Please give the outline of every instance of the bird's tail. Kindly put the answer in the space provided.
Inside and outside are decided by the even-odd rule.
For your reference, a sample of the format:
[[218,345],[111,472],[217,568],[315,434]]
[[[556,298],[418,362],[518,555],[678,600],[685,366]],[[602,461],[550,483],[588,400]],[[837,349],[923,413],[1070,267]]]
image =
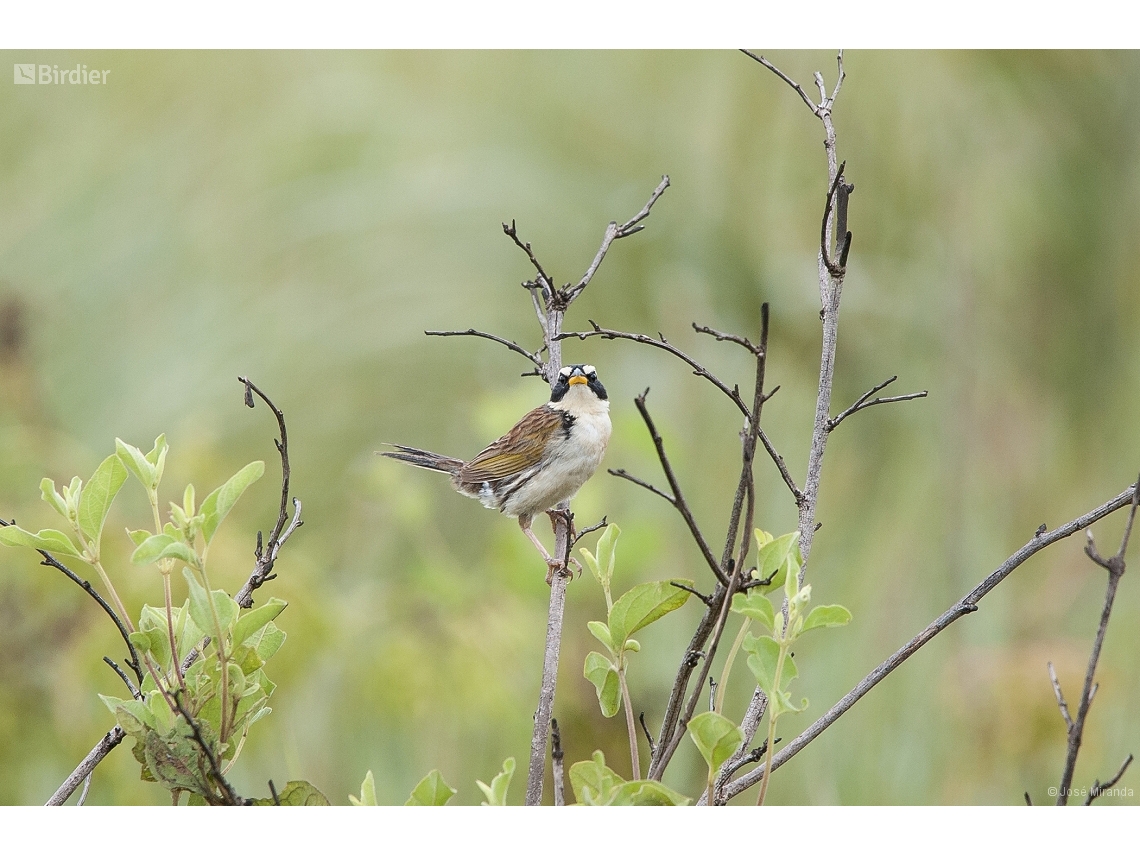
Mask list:
[[463,460],[444,456],[428,451],[397,444],[389,444],[398,451],[392,452],[378,452],[383,456],[389,457],[420,468],[452,474],[458,471],[465,464]]

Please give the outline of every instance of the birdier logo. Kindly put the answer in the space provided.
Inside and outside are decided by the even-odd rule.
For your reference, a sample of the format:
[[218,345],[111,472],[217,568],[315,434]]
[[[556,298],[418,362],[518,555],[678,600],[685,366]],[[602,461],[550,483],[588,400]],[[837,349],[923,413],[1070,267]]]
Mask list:
[[14,84],[71,85],[106,85],[111,70],[90,69],[84,64],[78,64],[73,68],[60,68],[56,65],[28,63],[14,63]]

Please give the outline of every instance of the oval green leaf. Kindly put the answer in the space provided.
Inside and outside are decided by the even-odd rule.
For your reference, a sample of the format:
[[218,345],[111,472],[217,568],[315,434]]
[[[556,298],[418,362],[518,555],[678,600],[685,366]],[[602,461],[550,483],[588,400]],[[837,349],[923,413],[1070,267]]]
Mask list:
[[207,544],[211,541],[218,527],[225,518],[244,491],[264,474],[265,465],[263,461],[254,461],[244,467],[224,484],[212,492],[202,503],[200,511],[204,518],[202,530]]
[[686,579],[674,579],[640,584],[623,594],[614,604],[609,617],[609,625],[612,641],[615,648],[623,647],[625,640],[644,627],[683,605],[689,597],[689,591],[676,587],[672,581],[692,587],[693,581]]

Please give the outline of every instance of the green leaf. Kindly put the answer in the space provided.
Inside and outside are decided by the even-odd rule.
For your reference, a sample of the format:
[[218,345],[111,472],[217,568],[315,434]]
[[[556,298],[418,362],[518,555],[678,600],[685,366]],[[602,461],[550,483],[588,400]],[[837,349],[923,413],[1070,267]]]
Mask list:
[[846,625],[852,618],[850,611],[841,605],[827,605],[814,607],[804,620],[801,633],[817,628],[834,627]]
[[148,490],[152,489],[156,480],[155,466],[146,457],[139,448],[124,442],[116,437],[116,453],[120,461],[140,482]]
[[606,765],[603,752],[594,750],[591,761],[582,761],[572,765],[569,775],[571,784],[576,800],[580,804],[608,804],[612,800],[615,790],[626,781]]
[[774,539],[767,533],[756,528],[755,534],[758,547],[757,566],[754,576],[759,579],[767,579],[775,575],[768,590],[777,590],[784,582],[787,568],[786,563],[793,548],[798,542],[799,532],[795,531]]
[[244,467],[224,484],[215,490],[203,501],[200,509],[204,519],[202,531],[205,541],[209,544],[220,525],[244,491],[264,474],[265,465],[263,461],[254,461]]
[[66,519],[68,515],[66,504],[63,499],[55,488],[54,480],[44,477],[41,482],[41,492],[43,500],[53,507],[58,513]]
[[193,567],[199,566],[199,559],[197,555],[190,547],[170,533],[162,533],[149,536],[137,546],[131,557],[131,562],[140,565],[159,561],[168,558],[174,558]]
[[286,601],[276,598],[270,598],[268,603],[249,612],[239,618],[234,628],[232,643],[235,648],[240,645],[255,632],[260,629],[280,615],[287,605]]
[[75,557],[83,557],[66,534],[60,531],[52,529],[44,529],[35,534],[28,532],[17,526],[11,525],[0,528],[0,543],[10,546],[25,546],[35,549],[58,553]]
[[693,581],[685,579],[674,579],[640,584],[623,594],[614,604],[609,616],[609,626],[614,647],[624,646],[625,640],[641,629],[684,604],[689,596],[689,591],[674,586],[670,582],[677,582],[692,587]]
[[[278,799],[281,806],[330,806],[328,799],[316,788],[311,784],[305,781],[290,781],[278,795]],[[255,806],[275,806],[275,800],[271,797],[252,801]]]
[[144,530],[131,530],[127,530],[128,535],[137,548],[151,536],[151,532]]
[[789,656],[784,657],[780,678],[780,687],[778,692],[775,686],[775,675],[779,654],[779,644],[771,637],[763,636],[758,638],[748,633],[742,646],[751,653],[746,661],[758,684],[768,697],[771,713],[777,716],[785,712],[800,712],[807,708],[806,698],[799,707],[792,704],[787,687],[799,674],[793,658]]
[[286,633],[278,628],[271,622],[264,627],[254,632],[249,638],[246,643],[254,648],[263,661],[267,661],[280,649],[287,637]]
[[689,804],[691,800],[685,796],[656,781],[648,780],[637,780],[623,783],[613,789],[609,803],[615,806],[684,806]]
[[773,627],[774,610],[771,602],[759,588],[753,588],[745,593],[737,593],[733,596],[731,608],[732,610],[758,622],[771,631]]
[[482,803],[486,806],[506,806],[506,796],[516,765],[514,757],[509,757],[503,762],[502,772],[495,776],[490,786],[480,781],[476,782],[488,800]]
[[621,532],[620,528],[614,524],[609,524],[597,542],[595,554],[597,562],[596,578],[608,589],[612,581],[616,558],[616,544]]
[[404,806],[443,806],[455,795],[456,791],[446,783],[438,769],[433,769],[415,786]]
[[361,785],[361,793],[359,798],[351,794],[348,797],[351,804],[355,806],[377,806],[374,775],[369,769]]
[[584,668],[584,676],[595,686],[602,714],[607,718],[615,716],[620,706],[620,683],[618,674],[611,661],[601,654],[596,652],[591,652],[586,656]]
[[195,515],[195,490],[193,484],[188,483],[184,492],[184,497],[183,508],[187,516],[192,517]]
[[149,535],[137,546],[131,556],[131,562],[138,565],[147,564],[158,561],[164,549],[177,541],[170,534],[159,534]]
[[707,711],[692,718],[687,726],[688,732],[710,769],[709,774],[710,779],[715,777],[721,766],[737,749],[743,743],[743,733],[733,722],[724,716],[713,711]]
[[749,633],[745,637],[742,645],[746,651],[750,652],[747,663],[762,690],[771,698],[775,693],[774,685],[780,647],[776,640],[768,636],[757,637]]
[[92,543],[98,545],[99,539],[103,534],[103,523],[107,521],[107,513],[127,478],[127,469],[116,454],[108,456],[91,477],[83,491],[79,506],[79,527]]
[[612,653],[614,653],[609,627],[606,624],[599,621],[590,621],[587,626],[592,635],[597,639]]
[[182,570],[188,585],[189,597],[189,609],[191,618],[203,635],[211,635],[215,633],[213,618],[206,592],[191,569],[187,567]]

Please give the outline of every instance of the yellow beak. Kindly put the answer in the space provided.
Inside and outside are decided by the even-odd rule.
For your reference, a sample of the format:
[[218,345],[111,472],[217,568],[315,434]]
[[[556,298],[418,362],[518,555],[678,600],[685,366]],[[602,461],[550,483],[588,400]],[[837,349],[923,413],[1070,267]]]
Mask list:
[[588,382],[587,378],[582,375],[574,375],[568,380],[568,384],[570,385],[587,384]]

